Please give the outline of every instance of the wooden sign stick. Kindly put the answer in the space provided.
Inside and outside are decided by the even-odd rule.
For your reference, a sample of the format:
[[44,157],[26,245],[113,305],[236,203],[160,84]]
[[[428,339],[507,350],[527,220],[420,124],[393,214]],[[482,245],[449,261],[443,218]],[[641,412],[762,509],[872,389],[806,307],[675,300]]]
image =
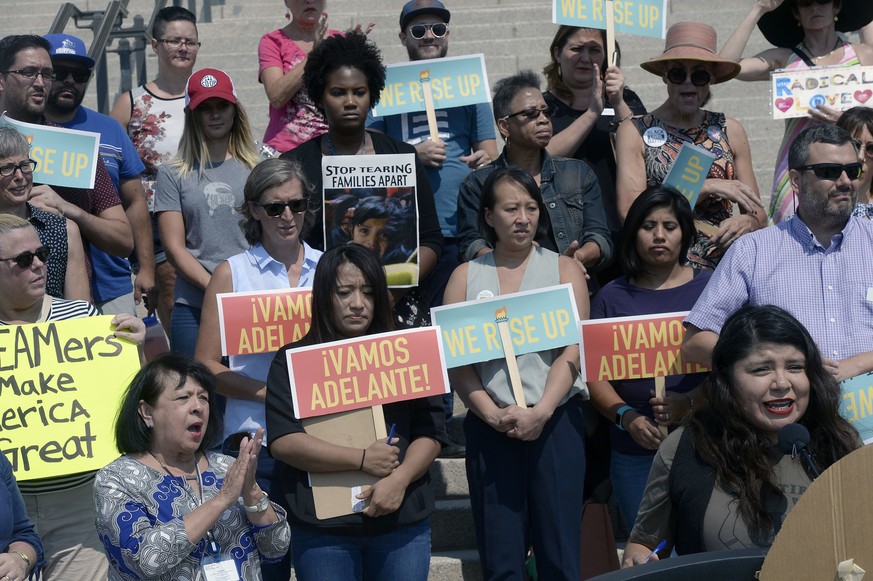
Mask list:
[[605,4],[606,18],[606,36],[607,62],[610,66],[616,64],[615,32],[614,27],[614,4],[613,0],[606,0]]
[[374,424],[376,439],[387,439],[387,430],[384,417],[383,407],[380,403],[371,407]]
[[[665,387],[665,376],[655,376],[655,393],[656,397],[660,398],[665,401],[666,388]],[[663,436],[667,436],[669,431],[667,426],[659,425],[659,429]]]
[[439,141],[439,136],[438,127],[436,119],[432,92],[430,82],[429,73],[429,69],[420,72],[420,80],[422,91],[422,95],[424,100],[430,136],[431,141]]
[[513,395],[518,406],[526,408],[527,406],[513,345],[508,325],[507,309],[503,308],[495,311],[495,319],[500,335],[509,374]]

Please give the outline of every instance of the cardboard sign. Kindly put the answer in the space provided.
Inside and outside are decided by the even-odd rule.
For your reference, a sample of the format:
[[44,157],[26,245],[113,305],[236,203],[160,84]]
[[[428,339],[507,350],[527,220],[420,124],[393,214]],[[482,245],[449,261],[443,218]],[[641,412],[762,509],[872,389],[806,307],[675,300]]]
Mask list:
[[833,66],[831,67],[816,67],[812,69],[775,71],[771,73],[771,102],[773,119],[807,117],[810,109],[815,109],[822,105],[841,111],[857,106],[873,107],[873,66],[857,66],[851,67]]
[[410,287],[418,284],[418,213],[415,153],[386,155],[356,155],[326,156],[322,158],[325,250],[353,242],[366,247],[378,257],[384,266],[389,287]]
[[295,416],[301,419],[448,393],[449,387],[438,327],[429,327],[386,333],[290,350],[286,352]]
[[274,352],[289,343],[297,341],[308,332],[311,321],[311,288],[297,288],[296,289],[255,291],[217,294],[222,356],[245,355]]
[[11,119],[4,114],[0,119],[0,124],[12,126],[20,132],[31,145],[30,157],[39,163],[33,174],[33,183],[88,189],[93,189],[96,176],[100,134],[86,131],[32,124]]
[[715,159],[715,155],[703,148],[690,143],[683,144],[675,160],[663,182],[664,185],[671,186],[678,190],[688,199],[690,206],[694,208],[704,182]]
[[860,435],[865,444],[873,443],[873,372],[853,377],[840,383],[842,392],[840,412],[843,417],[851,422]]
[[[613,5],[613,16],[615,32],[664,39],[666,35],[667,0],[614,0]],[[605,0],[553,0],[553,12],[552,21],[557,24],[591,28],[606,29]]]
[[578,314],[570,283],[534,290],[502,295],[433,308],[431,314],[434,325],[440,326],[447,366],[451,368],[505,357],[495,315],[496,310],[504,310],[516,355],[561,348],[578,342],[575,333]]
[[603,381],[639,379],[681,374],[707,372],[709,368],[696,364],[683,362],[680,350],[685,332],[683,322],[688,312],[682,312],[588,320],[579,322],[581,361],[580,373],[585,381]]
[[435,108],[439,109],[491,102],[491,94],[483,54],[475,54],[466,56],[450,57],[392,64],[386,67],[386,84],[380,95],[380,101],[371,113],[375,117],[405,113],[421,112],[426,109],[421,84],[422,73],[427,71]]
[[70,474],[99,469],[118,457],[114,436],[115,416],[125,389],[140,366],[137,346],[115,337],[110,322],[113,317],[108,315],[57,322],[0,327],[0,451],[6,454],[19,481]]

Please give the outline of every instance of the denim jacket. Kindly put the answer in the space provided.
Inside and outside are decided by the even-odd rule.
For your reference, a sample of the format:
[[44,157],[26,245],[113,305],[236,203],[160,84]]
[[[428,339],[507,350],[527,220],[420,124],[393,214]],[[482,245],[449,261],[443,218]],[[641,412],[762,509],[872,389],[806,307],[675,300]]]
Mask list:
[[[541,176],[541,190],[550,220],[549,234],[557,252],[562,253],[577,239],[580,247],[591,240],[600,247],[601,255],[595,269],[609,264],[612,258],[613,248],[606,220],[600,188],[595,173],[585,162],[574,159],[551,156],[543,149]],[[508,166],[504,152],[495,161],[469,174],[461,184],[458,199],[458,233],[460,258],[464,261],[472,260],[484,248],[490,247],[478,230],[478,216],[482,187],[488,175],[497,168]]]

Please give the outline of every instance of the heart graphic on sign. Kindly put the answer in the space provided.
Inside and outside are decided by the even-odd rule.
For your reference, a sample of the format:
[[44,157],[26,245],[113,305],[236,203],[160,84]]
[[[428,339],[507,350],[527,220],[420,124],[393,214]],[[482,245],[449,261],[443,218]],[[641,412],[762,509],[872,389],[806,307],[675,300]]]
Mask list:
[[854,92],[854,98],[859,102],[863,104],[873,95],[873,90],[868,89],[863,91],[859,90]]
[[777,109],[784,113],[792,106],[794,101],[793,98],[788,98],[784,99],[776,99],[775,104]]

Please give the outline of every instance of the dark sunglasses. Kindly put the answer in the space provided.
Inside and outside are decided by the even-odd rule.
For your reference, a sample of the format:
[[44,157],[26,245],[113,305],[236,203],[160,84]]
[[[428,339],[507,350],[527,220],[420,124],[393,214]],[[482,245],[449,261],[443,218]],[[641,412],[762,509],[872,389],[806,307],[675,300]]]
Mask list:
[[271,217],[278,217],[282,215],[286,207],[290,209],[292,213],[302,213],[307,210],[309,203],[308,198],[301,198],[299,199],[293,199],[286,202],[273,202],[267,203],[251,202],[256,206],[263,208],[266,214]]
[[873,159],[873,141],[871,141],[862,146],[861,149],[865,154],[867,157]]
[[812,5],[812,4],[825,5],[832,3],[835,0],[794,0],[794,5],[801,7],[808,7]]
[[503,120],[518,116],[522,118],[523,121],[530,121],[538,118],[542,113],[548,120],[555,115],[555,108],[548,106],[541,108],[530,108],[519,111],[518,112],[506,115]]
[[[710,83],[712,76],[707,70],[696,70],[690,73],[690,78],[693,85],[699,87],[705,86]],[[667,79],[670,83],[678,85],[682,84],[686,81],[688,74],[686,70],[679,67],[669,69],[666,74]]]
[[3,261],[13,261],[21,268],[27,268],[31,266],[35,258],[37,258],[44,263],[52,250],[47,246],[42,246],[33,251],[26,251],[10,258],[0,258]]
[[57,81],[65,81],[69,75],[72,75],[74,82],[79,84],[88,82],[91,77],[92,71],[87,69],[77,68],[54,67],[53,79]]
[[839,179],[844,171],[850,180],[855,180],[859,179],[862,173],[863,165],[859,162],[844,165],[833,163],[827,163],[813,164],[801,166],[794,169],[801,170],[811,170],[817,178],[825,180],[835,181]]
[[448,25],[444,23],[435,23],[433,24],[421,24],[410,26],[408,30],[410,35],[417,40],[423,39],[426,35],[429,29],[435,38],[442,38],[448,33]]

